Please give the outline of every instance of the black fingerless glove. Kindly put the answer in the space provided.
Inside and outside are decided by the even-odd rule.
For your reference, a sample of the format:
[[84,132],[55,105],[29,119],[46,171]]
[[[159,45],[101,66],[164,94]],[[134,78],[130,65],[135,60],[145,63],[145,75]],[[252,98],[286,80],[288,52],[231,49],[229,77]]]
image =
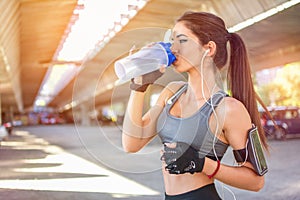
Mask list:
[[140,92],[145,92],[147,88],[150,84],[152,84],[159,78],[163,75],[163,73],[159,71],[161,70],[158,70],[142,75],[142,79],[141,84],[139,84],[135,83],[135,79],[133,77],[131,80],[130,89],[133,90]]
[[192,147],[188,144],[181,142],[177,142],[176,146],[175,148],[171,148],[165,145],[164,148],[164,152],[162,157],[165,161],[167,166],[164,168],[171,174],[179,174],[190,173],[192,174],[196,172],[201,172],[203,168],[204,164],[205,158],[199,158],[199,154],[197,150]]

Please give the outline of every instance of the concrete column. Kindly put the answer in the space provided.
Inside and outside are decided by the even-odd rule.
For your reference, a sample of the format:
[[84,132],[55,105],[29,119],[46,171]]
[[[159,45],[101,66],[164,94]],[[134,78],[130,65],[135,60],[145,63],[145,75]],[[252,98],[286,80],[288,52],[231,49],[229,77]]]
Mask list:
[[5,112],[4,118],[4,122],[13,122],[14,113],[14,109],[13,106],[10,106],[9,109],[8,108]]
[[2,107],[1,96],[1,92],[0,94],[0,125],[2,125]]
[[150,87],[145,95],[144,100],[144,110],[143,108],[144,112],[145,114],[150,108],[150,103],[151,97],[153,90],[152,92],[152,87]]
[[10,107],[9,116],[9,121],[12,122],[13,122],[14,116],[14,110],[13,106]]
[[88,116],[89,109],[88,104],[83,103],[83,104],[80,105],[80,110],[81,116],[80,114],[81,119],[80,122],[81,120],[81,125],[84,126],[90,126],[91,122],[90,121],[89,114]]

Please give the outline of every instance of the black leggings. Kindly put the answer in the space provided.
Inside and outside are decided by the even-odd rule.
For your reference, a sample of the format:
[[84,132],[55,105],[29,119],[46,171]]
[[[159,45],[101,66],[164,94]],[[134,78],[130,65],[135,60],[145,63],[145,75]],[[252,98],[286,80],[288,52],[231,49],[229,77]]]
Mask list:
[[165,200],[221,200],[216,190],[214,183],[202,187],[188,192],[182,194],[176,195],[169,195],[165,194]]

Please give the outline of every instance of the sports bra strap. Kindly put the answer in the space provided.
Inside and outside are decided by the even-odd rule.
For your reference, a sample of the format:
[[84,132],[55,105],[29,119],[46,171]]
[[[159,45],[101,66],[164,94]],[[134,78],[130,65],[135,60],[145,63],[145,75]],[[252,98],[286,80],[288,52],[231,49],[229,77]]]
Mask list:
[[226,97],[230,96],[223,91],[221,90],[216,93],[212,95],[212,96],[206,103],[210,105],[211,108],[208,114],[209,115],[211,115],[212,111],[213,113],[213,109],[215,109],[219,104],[224,97]]
[[187,82],[185,85],[184,83],[183,87],[182,85],[180,89],[167,100],[167,105],[168,107],[172,107],[173,105],[178,99],[186,90],[188,86]]
[[[221,100],[225,97],[230,96],[224,92],[222,90],[212,95],[213,96],[209,99],[208,99],[206,103],[207,103],[215,108],[217,107]],[[186,83],[174,94],[167,100],[167,106],[169,110],[173,105],[183,93],[187,90],[188,84]],[[212,113],[212,110],[211,111]]]

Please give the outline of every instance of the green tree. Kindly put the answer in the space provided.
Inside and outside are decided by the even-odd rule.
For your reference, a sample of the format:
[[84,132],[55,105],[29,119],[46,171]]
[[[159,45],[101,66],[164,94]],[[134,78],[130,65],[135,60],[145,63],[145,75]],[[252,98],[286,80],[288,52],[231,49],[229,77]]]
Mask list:
[[294,106],[299,106],[300,108],[300,63],[293,63],[283,67],[278,71],[275,79],[271,82],[263,86],[259,87],[257,87],[257,91],[266,105],[270,105],[275,104],[275,105]]

